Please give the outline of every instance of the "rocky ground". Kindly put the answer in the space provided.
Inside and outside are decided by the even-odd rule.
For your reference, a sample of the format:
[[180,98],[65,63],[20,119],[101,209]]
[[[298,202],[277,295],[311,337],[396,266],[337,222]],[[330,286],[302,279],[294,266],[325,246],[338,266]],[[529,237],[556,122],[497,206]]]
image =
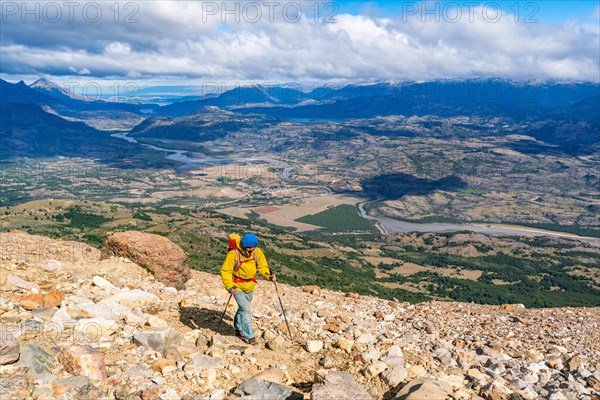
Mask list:
[[57,241],[21,233],[0,234],[0,398],[5,399],[261,399],[551,399],[600,399],[600,311],[595,308],[527,309],[518,305],[487,306],[461,303],[435,302],[413,305],[311,287],[298,288],[277,284],[292,334],[290,339],[273,282],[259,281],[254,302],[254,320],[260,346],[249,346],[235,336],[231,321],[236,305],[229,304],[222,326],[218,323],[229,296],[221,286],[219,276],[193,270],[183,287],[174,275],[179,290],[168,284],[169,274],[142,267],[116,254],[100,261],[101,251],[79,243]]

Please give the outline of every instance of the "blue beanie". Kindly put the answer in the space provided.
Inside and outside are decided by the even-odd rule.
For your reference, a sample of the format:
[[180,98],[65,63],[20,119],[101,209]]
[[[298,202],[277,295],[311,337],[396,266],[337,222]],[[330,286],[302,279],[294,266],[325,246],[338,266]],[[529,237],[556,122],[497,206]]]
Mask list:
[[246,233],[242,238],[241,242],[242,248],[251,247],[257,247],[258,243],[258,239],[256,235],[251,233]]

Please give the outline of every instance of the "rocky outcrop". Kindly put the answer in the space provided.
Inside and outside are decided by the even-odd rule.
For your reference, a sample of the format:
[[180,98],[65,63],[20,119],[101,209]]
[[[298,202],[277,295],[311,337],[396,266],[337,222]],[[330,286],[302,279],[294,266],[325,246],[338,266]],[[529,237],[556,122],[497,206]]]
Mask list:
[[168,239],[162,236],[134,231],[127,231],[113,234],[107,238],[106,244],[102,251],[101,259],[103,259],[113,256],[124,257],[150,270],[160,282],[180,290],[185,288],[185,283],[190,277],[190,271],[187,262],[187,257],[181,248]]

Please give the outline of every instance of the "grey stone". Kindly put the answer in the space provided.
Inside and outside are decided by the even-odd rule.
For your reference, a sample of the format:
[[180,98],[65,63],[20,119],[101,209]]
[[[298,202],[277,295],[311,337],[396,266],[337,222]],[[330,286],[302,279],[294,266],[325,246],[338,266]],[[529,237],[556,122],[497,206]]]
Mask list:
[[83,376],[73,376],[65,378],[60,379],[54,382],[55,385],[66,386],[71,388],[76,391],[78,391],[89,384],[89,377],[81,375]]
[[37,320],[51,320],[54,316],[58,309],[57,307],[53,307],[49,308],[45,308],[34,310],[31,311],[33,318]]
[[162,351],[166,348],[178,344],[181,340],[181,335],[176,331],[169,329],[161,331],[142,332],[134,334],[133,339],[135,344],[157,351]]
[[276,383],[254,378],[252,378],[242,382],[235,390],[234,394],[239,397],[244,397],[259,400],[303,400],[304,396],[300,392],[295,392],[290,388]]
[[19,359],[20,353],[20,345],[11,333],[7,330],[5,325],[0,324],[0,365],[10,364],[15,362]]
[[39,386],[34,389],[31,395],[34,399],[50,399],[55,397],[54,391],[51,387],[43,386]]
[[311,395],[311,400],[329,400],[333,399],[340,400],[372,400],[373,398],[367,391],[358,385],[348,373],[337,371],[328,371],[324,379],[324,383],[314,385]]
[[20,367],[28,368],[26,374],[34,379],[44,375],[50,373],[54,364],[54,357],[47,353],[43,348],[36,344],[29,344],[21,347],[21,354],[19,362],[16,364]]
[[383,380],[391,387],[395,387],[406,380],[408,373],[403,365],[398,364],[390,366],[392,367],[385,371],[382,375]]
[[133,342],[139,346],[142,346],[153,350],[160,351],[164,350],[166,346],[165,342],[160,334],[156,332],[140,332],[133,335]]
[[222,358],[208,356],[206,355],[196,355],[191,357],[189,361],[185,364],[184,369],[186,372],[194,374],[194,373],[198,373],[204,370],[215,369],[223,367],[224,363]]

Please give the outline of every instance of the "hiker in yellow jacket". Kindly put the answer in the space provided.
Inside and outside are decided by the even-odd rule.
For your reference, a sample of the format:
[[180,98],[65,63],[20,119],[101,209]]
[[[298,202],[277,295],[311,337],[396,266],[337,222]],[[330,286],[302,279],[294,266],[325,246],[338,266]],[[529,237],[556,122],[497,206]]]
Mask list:
[[276,276],[270,272],[266,258],[262,250],[258,247],[258,238],[253,233],[247,233],[240,240],[239,235],[230,235],[230,250],[227,255],[221,269],[221,275],[224,287],[229,293],[233,295],[238,305],[238,309],[234,318],[234,327],[238,336],[248,343],[254,345],[258,345],[252,325],[251,304],[256,283],[255,275],[258,271],[265,280],[276,281]]

